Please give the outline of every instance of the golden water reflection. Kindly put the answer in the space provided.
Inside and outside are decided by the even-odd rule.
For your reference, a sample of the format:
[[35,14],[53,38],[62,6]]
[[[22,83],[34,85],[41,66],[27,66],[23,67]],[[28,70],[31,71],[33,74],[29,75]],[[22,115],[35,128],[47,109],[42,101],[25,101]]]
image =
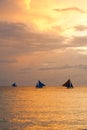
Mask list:
[[68,89],[60,87],[46,87],[42,89],[37,89],[33,87],[18,87],[16,88],[10,88],[2,89],[1,87],[0,98],[0,103],[1,101],[0,108],[0,118],[1,116],[0,125],[2,129],[2,130],[6,129],[7,130],[78,130],[82,129],[81,130],[87,129],[87,88],[80,88]]

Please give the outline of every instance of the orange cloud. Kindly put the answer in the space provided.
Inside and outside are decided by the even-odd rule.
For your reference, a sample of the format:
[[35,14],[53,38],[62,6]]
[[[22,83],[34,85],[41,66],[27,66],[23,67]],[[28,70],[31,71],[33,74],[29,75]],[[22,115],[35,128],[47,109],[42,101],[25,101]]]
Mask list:
[[70,11],[76,11],[81,13],[85,13],[85,11],[77,7],[70,7],[68,8],[56,9],[53,10],[56,11],[61,12]]
[[30,2],[25,0],[21,1],[22,0],[14,0],[16,1],[8,0],[2,0],[4,1],[0,1],[0,20],[3,21],[23,21],[27,18],[29,11],[30,7],[29,9],[30,5],[29,7]]

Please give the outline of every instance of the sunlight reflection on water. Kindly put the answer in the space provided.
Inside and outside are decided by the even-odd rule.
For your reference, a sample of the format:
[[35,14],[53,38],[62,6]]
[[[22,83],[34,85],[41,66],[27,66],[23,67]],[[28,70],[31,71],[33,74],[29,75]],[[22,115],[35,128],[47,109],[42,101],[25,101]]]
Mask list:
[[37,89],[33,87],[19,87],[15,88],[7,87],[0,87],[0,130],[87,130],[87,88],[85,87],[79,87],[72,89],[68,89],[61,87],[46,87],[42,89]]

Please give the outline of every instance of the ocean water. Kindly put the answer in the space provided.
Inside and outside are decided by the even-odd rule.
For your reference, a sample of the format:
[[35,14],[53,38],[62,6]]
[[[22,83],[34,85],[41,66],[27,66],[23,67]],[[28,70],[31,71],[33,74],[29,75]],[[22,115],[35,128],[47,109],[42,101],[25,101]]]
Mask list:
[[76,87],[73,89],[68,89],[64,87],[47,87],[47,86],[41,89],[38,89],[34,87],[18,87],[14,88],[9,86],[7,87],[0,87],[0,130],[87,130],[87,87]]

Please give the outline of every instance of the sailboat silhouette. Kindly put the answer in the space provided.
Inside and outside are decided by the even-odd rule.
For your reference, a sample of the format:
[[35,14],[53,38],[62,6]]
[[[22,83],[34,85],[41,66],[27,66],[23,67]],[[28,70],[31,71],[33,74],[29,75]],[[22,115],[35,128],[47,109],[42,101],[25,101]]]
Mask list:
[[73,85],[71,81],[70,80],[69,78],[62,86],[64,86],[68,88],[73,88]]
[[36,85],[36,88],[44,88],[42,87],[46,85],[43,83],[42,83],[39,79]]
[[12,85],[12,87],[17,87],[17,84],[14,82]]

